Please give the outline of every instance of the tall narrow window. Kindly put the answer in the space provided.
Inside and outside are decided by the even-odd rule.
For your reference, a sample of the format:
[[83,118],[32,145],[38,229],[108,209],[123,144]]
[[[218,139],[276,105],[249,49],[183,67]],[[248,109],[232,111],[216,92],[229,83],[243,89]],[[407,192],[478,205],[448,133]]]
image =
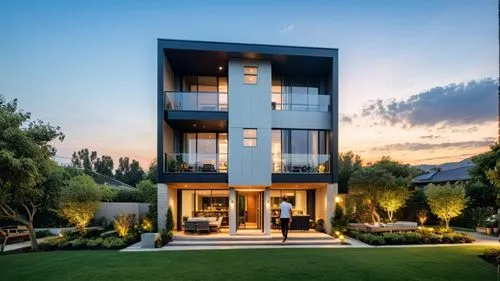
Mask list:
[[247,147],[255,147],[257,144],[257,129],[243,129],[243,145]]
[[256,66],[244,66],[244,83],[247,84],[257,84],[258,78],[258,67]]

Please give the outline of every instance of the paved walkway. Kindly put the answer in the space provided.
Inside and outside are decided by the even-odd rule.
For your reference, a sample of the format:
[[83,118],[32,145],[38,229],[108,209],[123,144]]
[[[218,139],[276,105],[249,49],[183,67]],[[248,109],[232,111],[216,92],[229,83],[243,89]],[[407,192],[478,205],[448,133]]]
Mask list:
[[[4,251],[6,252],[11,251],[18,250],[31,247],[31,242],[29,241],[25,241],[23,242],[12,244],[7,244],[5,247]],[[40,243],[51,237],[45,237],[43,238],[37,239],[37,242]]]
[[204,246],[202,241],[197,245],[186,246],[175,242],[175,236],[174,238],[174,242],[161,248],[149,249],[143,249],[140,242],[120,251],[123,252],[137,252],[160,251],[200,250],[215,250],[238,249],[273,249],[296,248],[406,248],[417,247],[421,248],[432,247],[480,246],[500,247],[497,236],[489,236],[473,232],[466,233],[476,239],[475,243],[465,244],[438,244],[398,245],[372,246],[355,239],[346,236],[345,242],[348,244],[339,244],[337,239],[332,238],[332,240],[336,242],[329,244],[316,244],[313,239],[310,243],[293,243],[293,236],[289,237],[290,244],[275,242],[263,243],[262,241],[258,241],[254,244],[246,240],[244,244],[238,245],[237,239],[228,245],[227,241],[221,241],[220,245],[214,245],[211,243]]

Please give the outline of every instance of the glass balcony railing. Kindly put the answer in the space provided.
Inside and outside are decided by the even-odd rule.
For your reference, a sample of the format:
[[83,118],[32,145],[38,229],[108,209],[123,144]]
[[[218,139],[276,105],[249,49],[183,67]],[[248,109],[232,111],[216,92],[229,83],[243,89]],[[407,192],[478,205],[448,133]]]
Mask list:
[[326,112],[330,111],[330,95],[304,94],[292,94],[272,93],[272,110],[295,111],[307,111]]
[[223,92],[171,92],[167,91],[165,94],[165,109],[168,110],[191,111],[228,111],[228,97],[227,93]]
[[330,173],[330,154],[272,154],[272,173],[298,173],[317,174],[321,174]]
[[164,156],[165,163],[164,168],[165,173],[227,173],[228,169],[228,155],[224,153],[214,154],[207,154],[185,153],[169,153]]

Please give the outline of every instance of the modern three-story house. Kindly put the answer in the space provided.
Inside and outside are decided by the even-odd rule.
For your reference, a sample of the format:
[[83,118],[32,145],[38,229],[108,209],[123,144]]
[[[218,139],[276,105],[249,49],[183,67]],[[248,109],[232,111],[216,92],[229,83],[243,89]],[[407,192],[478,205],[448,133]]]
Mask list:
[[277,209],[283,195],[287,195],[293,206],[293,214],[296,227],[303,228],[305,223],[324,218],[326,230],[330,229],[329,218],[333,215],[338,186],[338,54],[338,49],[158,39],[158,125],[157,146],[158,180],[158,226],[164,228],[167,209],[172,208],[176,230],[182,230],[183,222],[193,217],[222,217],[222,226],[229,235],[236,235],[244,229],[252,229],[268,236],[277,223]]

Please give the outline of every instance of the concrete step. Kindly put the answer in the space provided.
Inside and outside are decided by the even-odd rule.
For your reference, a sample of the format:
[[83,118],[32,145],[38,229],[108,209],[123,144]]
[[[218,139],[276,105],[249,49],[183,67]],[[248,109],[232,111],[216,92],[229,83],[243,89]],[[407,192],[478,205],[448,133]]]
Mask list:
[[[283,238],[280,236],[268,236],[258,235],[260,236],[252,235],[221,236],[199,235],[185,235],[181,236],[174,236],[174,240],[179,241],[270,241],[268,240],[277,241],[281,241]],[[306,241],[313,240],[334,240],[331,236],[326,235],[310,236],[295,236],[291,234],[288,239],[289,240],[293,239],[294,240]]]
[[261,240],[222,240],[218,241],[196,240],[178,240],[174,239],[174,241],[170,242],[168,246],[226,246],[251,246],[255,245],[266,246],[271,246],[275,245],[280,246],[285,244],[288,245],[302,245],[306,246],[323,245],[341,245],[340,241],[336,239],[319,239],[315,240],[311,239],[307,240],[299,239],[289,239],[284,243],[282,243],[282,240],[273,239]]

